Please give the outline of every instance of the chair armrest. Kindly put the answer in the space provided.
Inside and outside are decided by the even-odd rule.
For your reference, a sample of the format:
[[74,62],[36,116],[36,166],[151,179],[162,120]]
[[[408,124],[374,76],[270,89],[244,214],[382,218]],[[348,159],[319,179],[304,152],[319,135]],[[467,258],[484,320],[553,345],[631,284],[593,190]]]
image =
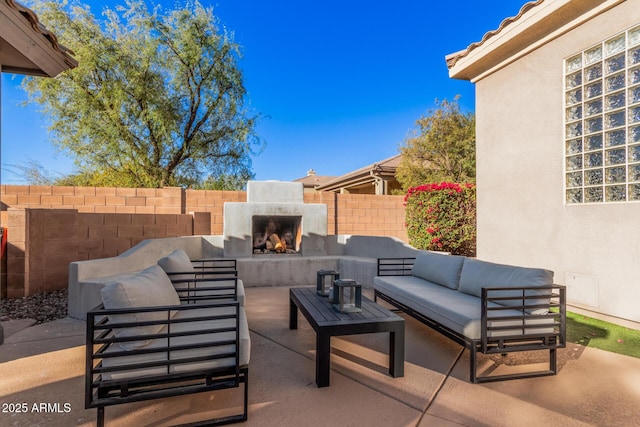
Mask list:
[[544,286],[499,287],[483,287],[481,295],[481,341],[483,353],[500,353],[515,351],[561,348],[566,347],[566,286],[556,284]]
[[238,300],[238,280],[237,263],[235,259],[226,259],[217,258],[213,259],[199,259],[191,260],[193,267],[193,271],[177,272],[171,272],[167,273],[180,297],[181,301],[189,303],[203,301],[226,300],[230,299],[234,300]]
[[212,272],[217,271],[225,272],[228,271],[233,271],[237,270],[237,259],[217,258],[205,258],[203,259],[195,259],[191,260],[193,266],[196,271],[200,271],[200,270]]
[[229,277],[221,277],[217,276],[211,277],[198,277],[198,273],[189,278],[183,273],[175,273],[177,278],[169,276],[182,302],[191,303],[199,301],[232,300],[238,300],[239,279],[235,276]]
[[[138,379],[147,382],[153,377],[163,378],[180,376],[189,371],[208,372],[237,372],[240,365],[240,332],[241,308],[237,301],[206,304],[147,307],[123,309],[106,309],[101,306],[87,313],[86,348],[86,378],[87,396],[93,395],[92,389],[109,384],[123,383],[132,384]],[[136,322],[120,321],[118,315],[140,313],[158,315],[149,320]],[[136,348],[124,349],[120,344],[140,343]]]
[[411,275],[412,270],[414,262],[416,258],[414,257],[409,257],[405,258],[377,258],[377,276],[406,276]]

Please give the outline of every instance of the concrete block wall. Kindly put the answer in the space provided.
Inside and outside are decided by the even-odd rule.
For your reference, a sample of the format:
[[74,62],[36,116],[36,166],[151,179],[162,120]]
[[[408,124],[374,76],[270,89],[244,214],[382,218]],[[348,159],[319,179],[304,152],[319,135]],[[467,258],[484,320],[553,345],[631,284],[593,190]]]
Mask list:
[[148,214],[182,213],[182,189],[178,187],[173,187],[157,189],[138,188],[94,187],[51,186],[35,186],[1,185],[0,190],[3,205],[15,208],[75,209],[81,212]]
[[17,298],[48,291],[67,288],[69,263],[75,261],[116,256],[147,239],[193,235],[194,225],[193,216],[186,214],[154,214],[100,213],[87,213],[79,212],[75,209],[20,209],[10,208],[3,217],[3,226],[8,228],[5,281],[2,287],[2,298]]
[[185,211],[188,212],[208,213],[210,216],[210,225],[208,233],[195,233],[200,234],[223,235],[223,230],[224,216],[223,214],[225,202],[246,202],[246,192],[242,191],[224,191],[202,190],[185,190]]
[[363,235],[372,236],[395,237],[407,242],[408,238],[405,225],[405,212],[403,196],[388,196],[326,193],[305,193],[305,203],[325,203],[328,207],[328,235]]

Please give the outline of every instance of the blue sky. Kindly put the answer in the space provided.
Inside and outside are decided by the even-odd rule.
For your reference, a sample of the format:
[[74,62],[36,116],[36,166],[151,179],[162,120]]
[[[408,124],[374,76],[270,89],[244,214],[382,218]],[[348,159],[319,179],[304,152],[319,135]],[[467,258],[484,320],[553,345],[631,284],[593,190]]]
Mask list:
[[[304,176],[311,167],[320,175],[341,175],[396,154],[418,118],[435,106],[435,100],[452,99],[459,93],[462,108],[473,112],[475,103],[474,86],[468,82],[449,79],[444,57],[480,40],[486,32],[496,29],[505,18],[516,15],[526,0],[450,0],[446,2],[419,0],[398,0],[391,2],[376,2],[360,0],[327,0],[320,2],[285,0],[260,1],[252,0],[200,0],[205,5],[212,5],[222,24],[233,32],[243,51],[242,67],[251,110],[265,116],[257,127],[258,134],[266,143],[264,151],[252,160],[256,180],[293,180]],[[27,97],[19,86],[20,76],[2,74],[2,183],[21,183],[18,177],[4,170],[5,165],[23,164],[30,159],[36,160],[52,173],[66,174],[73,171],[73,161],[67,154],[59,152],[48,142],[47,123],[36,105],[21,106]],[[104,5],[113,5],[121,2],[86,0],[95,15],[100,15]],[[171,5],[174,1],[158,2]]]

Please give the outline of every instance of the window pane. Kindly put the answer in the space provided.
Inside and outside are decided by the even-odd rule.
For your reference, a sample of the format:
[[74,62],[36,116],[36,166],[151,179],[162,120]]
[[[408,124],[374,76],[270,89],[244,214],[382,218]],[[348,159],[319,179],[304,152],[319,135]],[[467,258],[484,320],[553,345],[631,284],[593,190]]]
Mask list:
[[[567,93],[567,103],[568,105],[575,104],[582,101],[582,91],[580,88],[574,90]],[[640,73],[639,71],[639,75],[640,77]]]
[[602,187],[592,187],[586,189],[585,200],[586,203],[591,203],[602,202],[603,200],[603,191]]
[[629,109],[629,119],[630,123],[636,123],[640,122],[640,106],[636,107],[634,107]]
[[601,46],[598,46],[585,52],[585,65],[589,65],[602,59],[602,50]]
[[629,167],[629,181],[633,182],[634,181],[640,181],[640,165],[634,165]]
[[585,77],[586,81],[592,81],[602,77],[602,68],[601,64],[597,64],[592,67],[588,68],[586,71]]
[[629,31],[629,46],[631,46],[640,45],[640,27],[637,27]]
[[570,121],[578,120],[582,118],[582,107],[583,106],[579,105],[577,106],[571,107],[567,109],[567,120]]
[[582,65],[582,55],[580,54],[574,57],[567,60],[566,63],[566,72],[569,73],[581,69]]
[[620,108],[625,106],[625,92],[619,92],[614,94],[606,96],[605,99],[606,110],[608,111]]
[[629,199],[632,200],[640,200],[640,184],[633,184],[629,186]]
[[602,83],[603,82],[599,81],[594,83],[587,86],[586,87],[586,99],[589,99],[602,95]]
[[629,70],[629,84],[631,84],[631,85],[640,83],[640,68],[636,68],[636,69]]
[[625,144],[626,140],[626,134],[624,129],[615,131],[607,132],[606,137],[606,143],[607,147],[617,146]]
[[582,125],[581,121],[576,123],[570,124],[567,127],[567,137],[572,138],[583,135],[582,134]]
[[606,128],[609,129],[616,127],[623,126],[625,123],[625,112],[623,111],[613,113],[609,114],[606,115]]
[[640,145],[629,146],[629,162],[640,162]]
[[629,142],[635,143],[636,142],[640,142],[640,126],[636,126],[632,128],[630,128]]
[[[623,147],[618,149],[608,150],[606,152],[606,165],[615,165],[622,164],[626,162],[626,151]],[[619,182],[618,180],[614,182]]]
[[640,63],[640,48],[635,48],[637,49],[630,50],[629,53],[629,57],[628,62],[629,60],[629,65],[634,65]]
[[566,167],[568,171],[573,171],[577,170],[582,169],[582,156],[579,155],[577,156],[568,157]]
[[566,199],[567,203],[582,203],[582,196],[583,192],[582,189],[568,189],[566,193]]
[[612,186],[606,187],[606,202],[625,201],[626,199],[626,189],[624,185],[619,185],[617,186]]
[[595,167],[599,167],[603,165],[603,156],[602,152],[593,152],[595,153],[590,153],[585,155],[585,157],[586,167],[591,168]]
[[620,89],[625,87],[625,73],[618,73],[618,74],[606,78],[606,92],[609,93]]
[[573,88],[582,84],[582,72],[578,72],[567,76],[566,83],[566,85],[568,89]]
[[603,141],[602,134],[597,134],[595,135],[591,135],[586,138],[586,150],[589,151],[598,149],[602,149],[603,145]]
[[605,61],[606,74],[610,74],[618,71],[624,69],[625,65],[625,55],[624,53],[609,59]]
[[580,139],[574,139],[576,140],[571,140],[567,142],[566,154],[577,154],[582,152],[582,140]]
[[629,90],[629,104],[632,104],[640,102],[640,85],[636,87]]
[[582,185],[582,172],[573,172],[575,173],[571,173],[567,174],[567,178],[566,183],[567,187],[581,187]]
[[625,182],[626,178],[626,174],[625,167],[616,167],[614,168],[607,168],[605,172],[605,179],[608,184]]
[[624,34],[612,39],[605,42],[605,53],[607,56],[623,51],[625,48],[625,38]]
[[603,109],[602,108],[602,101],[601,99],[597,99],[586,104],[586,115],[587,117],[602,113]]
[[599,185],[603,184],[603,170],[601,169],[594,169],[596,170],[591,170],[585,171],[585,177],[586,185]]
[[[590,119],[586,121],[587,131],[587,133],[593,133],[598,132],[602,130],[602,118],[600,117],[595,117],[597,118]],[[624,118],[624,114],[623,112],[623,116]]]

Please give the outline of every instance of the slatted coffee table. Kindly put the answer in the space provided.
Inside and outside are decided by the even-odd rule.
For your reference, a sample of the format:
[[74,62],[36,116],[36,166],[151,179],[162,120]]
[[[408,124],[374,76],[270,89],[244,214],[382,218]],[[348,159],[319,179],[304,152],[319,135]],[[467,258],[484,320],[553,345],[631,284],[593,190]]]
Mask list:
[[330,385],[330,337],[335,336],[385,332],[389,332],[389,374],[393,377],[404,377],[404,319],[367,298],[362,296],[362,311],[357,313],[342,313],[335,309],[326,297],[318,295],[315,288],[290,288],[290,310],[289,329],[297,329],[298,309],[304,315],[316,333],[316,383],[318,387],[326,387]]

